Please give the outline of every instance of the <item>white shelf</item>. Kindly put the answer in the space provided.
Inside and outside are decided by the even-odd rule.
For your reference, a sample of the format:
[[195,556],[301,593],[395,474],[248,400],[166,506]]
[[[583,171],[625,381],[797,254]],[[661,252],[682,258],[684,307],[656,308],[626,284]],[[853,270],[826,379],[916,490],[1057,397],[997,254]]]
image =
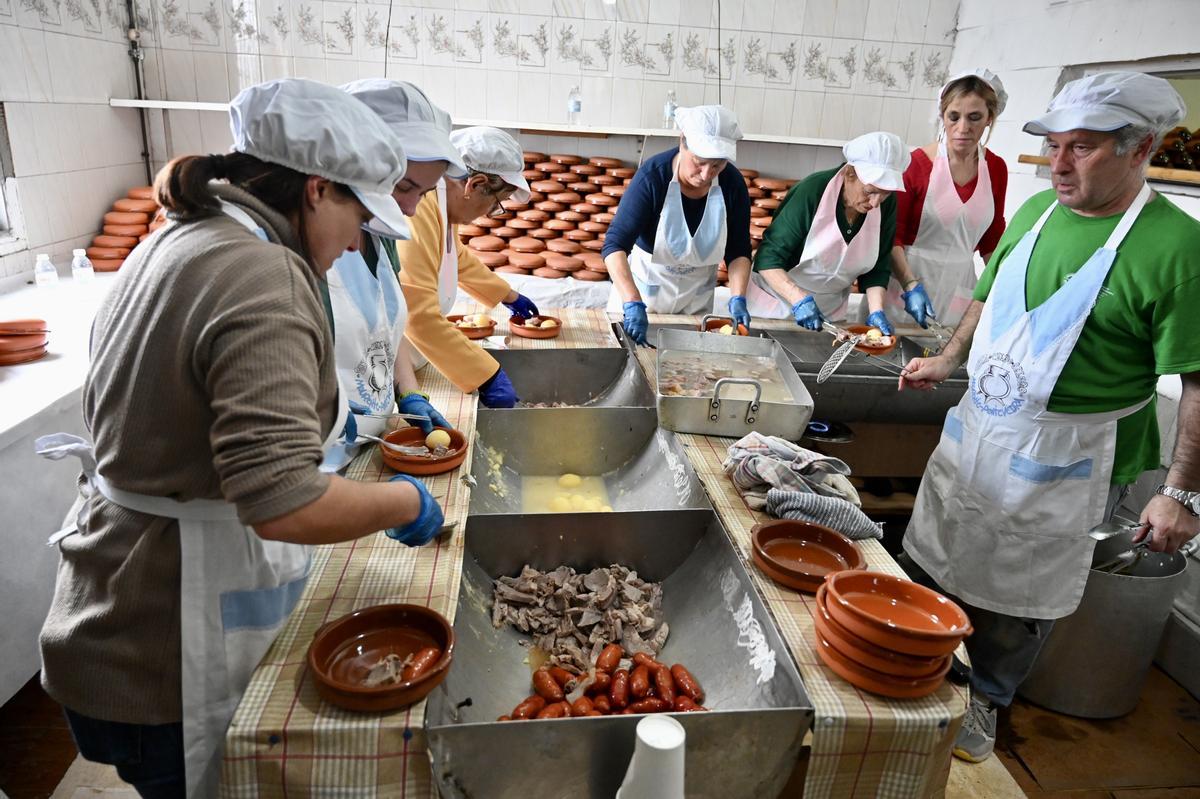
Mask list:
[[[679,134],[679,130],[659,128],[611,127],[570,125],[554,123],[537,123],[464,118],[454,118],[454,124],[460,126],[483,125],[537,134],[591,137],[608,136],[660,137],[676,138]],[[109,101],[111,107],[169,110],[186,110],[207,111],[227,113],[229,103],[145,100],[114,98]],[[841,148],[846,141],[808,137],[778,136],[763,134],[747,134],[742,141]]]

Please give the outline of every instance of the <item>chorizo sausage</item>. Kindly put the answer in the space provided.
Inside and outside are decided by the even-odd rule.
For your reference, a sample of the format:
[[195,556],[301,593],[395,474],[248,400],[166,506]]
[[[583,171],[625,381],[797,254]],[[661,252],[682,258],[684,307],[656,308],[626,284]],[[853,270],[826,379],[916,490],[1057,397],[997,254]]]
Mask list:
[[633,669],[629,679],[629,685],[630,693],[637,699],[642,699],[649,693],[650,685],[650,675],[648,667],[644,665],[639,665]]
[[679,692],[688,697],[698,704],[704,701],[704,691],[691,673],[682,664],[674,664],[670,669],[675,685]]
[[629,697],[629,672],[624,669],[618,669],[613,676],[610,688],[609,695],[612,706],[615,710],[623,709],[628,705]]
[[559,666],[552,666],[549,670],[551,676],[565,692],[569,692],[575,688],[577,678],[567,670]]
[[546,706],[546,702],[544,698],[535,694],[527,698],[515,707],[511,714],[512,719],[518,720],[532,718]]
[[639,700],[631,704],[628,709],[632,713],[654,713],[663,712],[671,709],[671,706],[664,700],[652,697]]
[[570,706],[571,717],[579,717],[586,716],[595,709],[592,700],[585,696],[575,700]]
[[689,712],[706,711],[706,708],[697,704],[690,698],[682,694],[677,696],[674,702],[674,708],[675,712]]
[[611,702],[607,694],[600,694],[592,698],[594,709],[602,714],[608,714],[612,712],[612,707]]
[[586,693],[601,695],[606,694],[611,684],[612,678],[610,674],[606,672],[597,672],[593,681],[588,687]]
[[431,646],[423,648],[417,652],[409,663],[402,671],[402,679],[407,682],[418,678],[431,668],[440,658],[442,654],[440,648]]
[[654,671],[654,681],[658,696],[670,705],[673,705],[676,695],[675,685],[670,671],[666,666],[661,666]]
[[542,668],[534,672],[532,678],[532,682],[535,692],[550,702],[561,702],[564,698],[564,694],[562,688],[554,679],[548,669]]
[[597,671],[611,672],[615,669],[619,662],[623,653],[621,646],[614,643],[604,647],[597,658],[596,667]]
[[556,702],[547,706],[537,713],[535,718],[540,719],[550,719],[566,717],[570,715],[570,710],[568,705],[564,702]]

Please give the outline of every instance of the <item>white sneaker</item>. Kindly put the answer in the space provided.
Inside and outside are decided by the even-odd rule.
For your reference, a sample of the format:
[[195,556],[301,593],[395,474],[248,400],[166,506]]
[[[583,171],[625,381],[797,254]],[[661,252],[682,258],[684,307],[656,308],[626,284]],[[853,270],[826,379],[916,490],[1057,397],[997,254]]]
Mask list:
[[997,709],[985,700],[981,700],[972,696],[962,726],[959,731],[954,745],[953,754],[963,760],[974,763],[982,762],[992,755],[995,746],[997,725]]

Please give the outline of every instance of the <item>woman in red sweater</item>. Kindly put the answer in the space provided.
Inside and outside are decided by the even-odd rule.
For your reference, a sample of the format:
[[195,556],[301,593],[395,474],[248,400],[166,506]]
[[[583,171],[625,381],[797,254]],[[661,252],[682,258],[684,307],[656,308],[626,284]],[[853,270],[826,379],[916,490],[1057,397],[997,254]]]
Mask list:
[[924,328],[930,316],[951,327],[957,324],[969,303],[977,279],[973,255],[977,250],[986,263],[1005,229],[1004,200],[1007,184],[1006,162],[985,148],[986,138],[1006,103],[1007,96],[998,76],[983,68],[953,77],[940,91],[938,141],[913,151],[911,163],[904,175],[905,191],[897,193],[897,223],[888,309],[895,322],[898,310],[903,309]]

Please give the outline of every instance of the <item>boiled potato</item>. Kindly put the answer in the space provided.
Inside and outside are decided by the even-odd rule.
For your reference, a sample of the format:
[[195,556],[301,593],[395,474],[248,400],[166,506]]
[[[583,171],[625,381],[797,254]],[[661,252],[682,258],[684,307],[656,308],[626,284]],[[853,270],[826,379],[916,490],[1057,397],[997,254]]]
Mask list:
[[491,318],[486,314],[477,314],[471,317],[474,326],[479,327],[486,327],[492,324]]
[[572,509],[571,499],[564,495],[558,495],[550,501],[549,506],[551,512],[560,513],[570,512]]
[[733,335],[734,333],[733,327],[730,325],[724,325],[719,329],[718,333],[725,335]]
[[571,473],[565,473],[558,478],[558,486],[565,488],[578,488],[582,483],[582,478],[578,475]]
[[601,512],[602,504],[598,497],[589,497],[586,501],[586,510],[590,512]]
[[425,444],[428,449],[432,450],[440,446],[449,448],[451,442],[451,438],[449,434],[446,430],[436,429],[425,437]]
[[613,512],[613,508],[609,505],[603,505],[600,509],[601,512],[609,512],[607,513]]
[[559,325],[555,320],[551,319],[542,320],[539,326],[542,329],[551,329],[555,328]]

